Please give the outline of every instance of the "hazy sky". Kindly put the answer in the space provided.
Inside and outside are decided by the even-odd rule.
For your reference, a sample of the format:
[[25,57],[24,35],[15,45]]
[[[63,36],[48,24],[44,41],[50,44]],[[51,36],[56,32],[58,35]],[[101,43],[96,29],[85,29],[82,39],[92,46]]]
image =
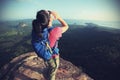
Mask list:
[[42,9],[51,10],[57,11],[63,18],[76,19],[93,20],[110,21],[120,21],[120,17],[119,12],[120,14],[119,6],[117,6],[120,1],[114,0],[1,0],[0,4],[1,10],[0,15],[1,19],[11,20],[22,19],[31,18],[35,18],[36,12]]

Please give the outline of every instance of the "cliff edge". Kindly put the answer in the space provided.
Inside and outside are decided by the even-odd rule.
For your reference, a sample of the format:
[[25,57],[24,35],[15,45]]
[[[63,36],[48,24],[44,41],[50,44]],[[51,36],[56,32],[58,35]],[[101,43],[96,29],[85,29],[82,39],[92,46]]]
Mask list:
[[[1,67],[0,74],[0,80],[47,80],[47,75],[48,67],[45,66],[44,62],[41,58],[37,57],[37,56],[34,52],[30,52],[19,56],[15,58],[7,64],[2,68]],[[58,71],[57,70],[56,80],[94,80],[88,76],[88,75],[83,72],[82,71],[80,68],[78,68],[72,64],[72,63],[61,58],[60,59],[60,65]]]

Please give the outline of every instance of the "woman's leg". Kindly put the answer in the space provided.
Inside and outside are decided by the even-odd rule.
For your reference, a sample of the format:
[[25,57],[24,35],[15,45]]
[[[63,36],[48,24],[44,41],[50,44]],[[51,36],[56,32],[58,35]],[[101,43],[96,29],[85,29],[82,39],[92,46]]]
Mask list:
[[49,67],[50,68],[49,70],[50,72],[49,73],[50,77],[49,75],[49,80],[55,80],[56,73],[58,69],[59,65],[59,55],[55,57],[56,58],[51,59],[48,61]]

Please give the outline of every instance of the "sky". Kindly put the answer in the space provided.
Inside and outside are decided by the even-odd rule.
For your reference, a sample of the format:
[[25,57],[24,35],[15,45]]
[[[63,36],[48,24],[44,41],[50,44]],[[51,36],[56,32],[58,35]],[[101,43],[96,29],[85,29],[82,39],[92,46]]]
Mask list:
[[75,19],[88,20],[92,20],[109,21],[120,21],[120,14],[119,3],[120,1],[114,0],[1,0],[0,5],[0,19],[3,20],[13,20],[24,19],[35,18],[36,14],[36,12],[42,9],[55,11],[59,13],[61,16],[62,17],[66,19]]

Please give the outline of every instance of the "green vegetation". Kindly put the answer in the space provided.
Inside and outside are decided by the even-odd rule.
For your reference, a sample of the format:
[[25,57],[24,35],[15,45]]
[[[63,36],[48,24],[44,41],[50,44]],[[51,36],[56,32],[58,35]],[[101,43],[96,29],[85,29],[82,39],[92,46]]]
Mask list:
[[[105,75],[115,77],[115,76],[120,73],[115,73],[120,65],[119,60],[120,62],[120,30],[118,29],[113,29],[102,27],[98,25],[94,25],[90,23],[88,24],[90,25],[76,25],[78,24],[69,25],[70,27],[68,31],[64,34],[60,41],[59,48],[60,46],[60,53],[62,57],[72,62],[76,65],[78,66],[82,66],[87,73],[95,79],[98,80],[110,80],[113,78],[109,79],[108,78],[110,77],[104,77]],[[0,23],[0,62],[0,67],[2,66],[11,60],[12,58],[28,52],[33,51],[31,44],[31,20],[27,20],[25,21],[20,21],[8,22]],[[108,74],[112,72],[115,75],[111,74]],[[60,25],[54,24],[58,26]],[[96,69],[97,67],[97,71]]]
[[[0,31],[0,61],[3,61],[3,62],[0,63],[1,66],[0,67],[9,61],[14,57],[19,56],[19,55],[27,52],[32,51],[31,42],[30,44],[31,40],[31,35],[30,37],[31,33],[31,26],[28,26],[31,24],[20,22],[19,21],[15,23],[18,23],[16,24],[13,22],[5,22],[1,23],[0,28],[1,28]],[[4,61],[3,60],[4,58]]]

